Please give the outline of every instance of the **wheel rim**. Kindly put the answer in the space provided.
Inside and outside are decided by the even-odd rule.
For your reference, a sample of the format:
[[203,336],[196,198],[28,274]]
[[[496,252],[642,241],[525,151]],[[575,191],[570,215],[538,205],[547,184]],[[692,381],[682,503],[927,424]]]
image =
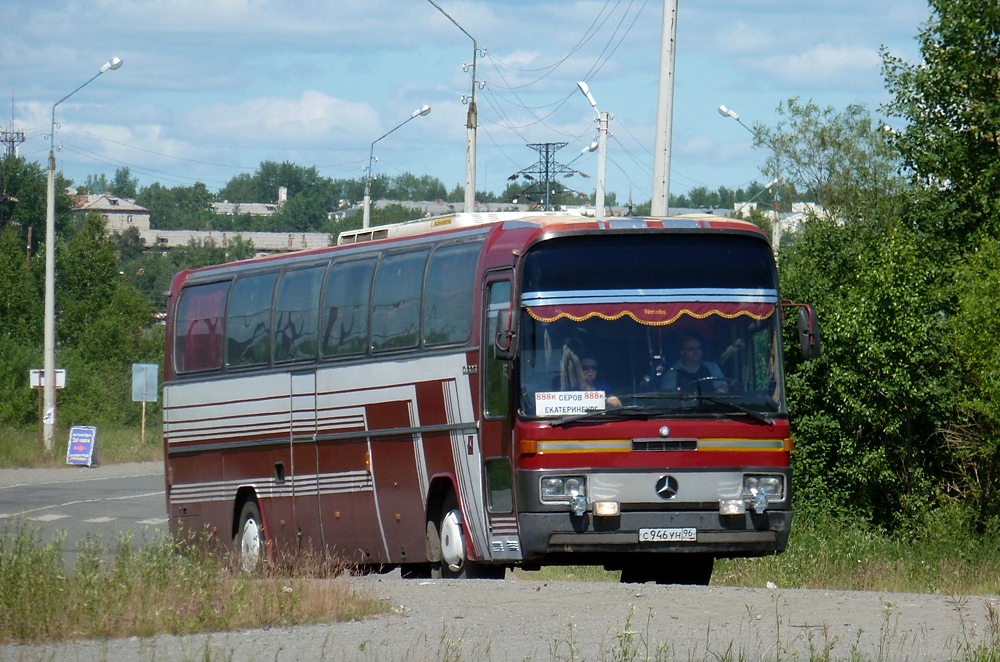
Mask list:
[[241,555],[241,565],[243,570],[249,572],[254,570],[260,562],[261,546],[260,526],[255,518],[249,517],[244,523],[241,535],[240,547]]
[[461,572],[465,563],[465,552],[460,511],[456,508],[447,512],[442,519],[441,528],[441,539],[442,559],[450,571],[457,573]]

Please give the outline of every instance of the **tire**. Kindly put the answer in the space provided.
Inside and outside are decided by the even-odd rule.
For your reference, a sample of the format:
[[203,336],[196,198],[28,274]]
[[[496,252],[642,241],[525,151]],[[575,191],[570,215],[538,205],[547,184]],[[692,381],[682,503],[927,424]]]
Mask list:
[[449,493],[443,502],[438,527],[441,549],[441,578],[468,578],[471,565],[467,557],[464,532],[462,526],[462,516],[454,493]]
[[255,501],[248,501],[243,506],[239,520],[240,524],[234,541],[234,550],[237,557],[239,568],[245,573],[257,573],[263,566],[266,540],[262,520],[258,506]]
[[443,502],[437,529],[441,549],[440,578],[453,578],[468,579],[472,578],[491,579],[504,579],[505,567],[501,565],[479,564],[469,560],[468,556],[461,511],[454,493],[449,493]]

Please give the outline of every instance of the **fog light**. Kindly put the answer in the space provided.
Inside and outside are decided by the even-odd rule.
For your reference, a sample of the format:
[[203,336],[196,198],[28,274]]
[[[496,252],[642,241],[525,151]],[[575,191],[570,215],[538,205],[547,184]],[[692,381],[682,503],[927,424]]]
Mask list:
[[719,515],[741,515],[746,513],[746,502],[742,499],[721,499],[719,503]]
[[767,493],[761,490],[752,489],[749,499],[749,505],[757,515],[761,514],[766,510],[768,503],[768,498]]
[[587,505],[587,498],[581,494],[577,494],[570,498],[569,503],[571,509],[576,516],[583,516],[586,511]]
[[619,502],[613,501],[603,501],[593,503],[593,513],[595,517],[614,517],[620,515],[620,506]]

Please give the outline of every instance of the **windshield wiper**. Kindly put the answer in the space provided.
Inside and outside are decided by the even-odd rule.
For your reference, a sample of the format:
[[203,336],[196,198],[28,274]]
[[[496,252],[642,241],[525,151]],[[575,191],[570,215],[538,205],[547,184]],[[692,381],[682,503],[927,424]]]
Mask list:
[[632,406],[625,406],[612,409],[596,410],[583,414],[567,416],[549,421],[551,426],[556,427],[579,422],[592,422],[629,419],[632,418],[650,418],[656,415],[661,410],[649,408],[640,408]]
[[[773,418],[767,415],[739,404],[727,400],[723,397],[717,396],[709,396],[701,395],[699,396],[690,396],[695,398],[707,400],[715,404],[731,407],[733,409],[746,415],[752,419],[758,422],[769,426],[773,425]],[[728,396],[732,398],[737,396]]]

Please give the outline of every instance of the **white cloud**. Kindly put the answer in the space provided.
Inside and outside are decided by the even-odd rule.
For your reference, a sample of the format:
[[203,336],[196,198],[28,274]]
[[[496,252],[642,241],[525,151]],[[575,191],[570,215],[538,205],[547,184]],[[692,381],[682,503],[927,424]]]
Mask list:
[[191,112],[190,125],[197,135],[211,136],[215,140],[232,139],[269,147],[307,145],[331,140],[345,133],[376,136],[380,125],[371,105],[341,100],[314,90],[307,90],[298,98],[254,98],[236,104],[214,103],[195,109]]
[[867,88],[874,84],[881,85],[880,73],[881,59],[877,50],[871,47],[819,44],[805,51],[797,53],[764,57],[756,60],[758,73],[786,85],[798,86],[807,90],[823,87],[837,86],[843,89]]

